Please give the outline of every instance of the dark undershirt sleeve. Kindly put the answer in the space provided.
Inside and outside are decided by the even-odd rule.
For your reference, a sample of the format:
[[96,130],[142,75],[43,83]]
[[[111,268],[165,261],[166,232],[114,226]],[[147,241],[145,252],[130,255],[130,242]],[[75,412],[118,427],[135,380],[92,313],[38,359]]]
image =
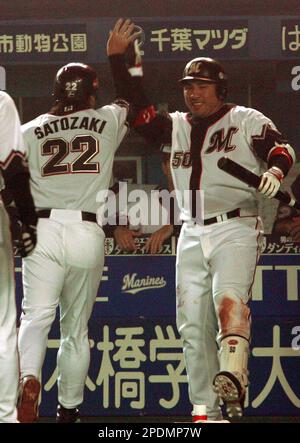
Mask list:
[[19,213],[20,219],[22,222],[28,225],[37,225],[37,219],[33,199],[30,191],[30,187],[29,183],[30,177],[29,173],[22,160],[19,156],[15,156],[7,167],[7,168],[2,170],[3,177],[5,182],[6,189],[3,191],[8,193],[14,200]]

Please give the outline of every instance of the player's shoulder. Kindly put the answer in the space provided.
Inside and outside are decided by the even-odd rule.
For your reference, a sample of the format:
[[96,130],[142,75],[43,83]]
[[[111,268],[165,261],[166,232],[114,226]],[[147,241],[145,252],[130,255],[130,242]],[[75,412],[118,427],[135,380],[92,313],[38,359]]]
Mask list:
[[253,108],[240,105],[234,105],[236,106],[232,106],[231,110],[232,114],[239,115],[237,116],[248,117],[246,116],[252,117],[259,116],[263,116],[262,112],[259,111]]
[[120,99],[118,99],[113,102],[109,104],[107,104],[101,107],[96,109],[97,112],[102,113],[106,113],[108,114],[120,112],[120,110],[124,110],[124,108],[127,112],[129,109],[129,104],[127,101]]
[[1,103],[6,103],[13,102],[13,99],[12,98],[9,94],[4,91],[1,91],[0,89],[0,99]]
[[37,127],[40,127],[48,121],[51,116],[50,114],[46,113],[44,114],[42,114],[27,122],[23,124],[22,123],[21,129],[23,133],[24,133],[28,131]]
[[267,117],[260,111],[256,109],[250,107],[246,107],[241,105],[237,105],[233,107],[232,107],[231,111],[232,119],[243,126],[248,125],[246,124],[254,125],[267,123],[271,124],[271,120]]
[[10,109],[15,109],[15,104],[13,99],[9,94],[4,91],[0,91],[0,109],[4,110],[4,112],[6,112]]
[[112,125],[116,128],[120,128],[120,123],[122,128],[124,123],[126,123],[128,115],[129,109],[129,104],[125,101],[121,100],[117,100],[113,102],[95,110],[97,113],[99,118],[106,121],[111,125]]

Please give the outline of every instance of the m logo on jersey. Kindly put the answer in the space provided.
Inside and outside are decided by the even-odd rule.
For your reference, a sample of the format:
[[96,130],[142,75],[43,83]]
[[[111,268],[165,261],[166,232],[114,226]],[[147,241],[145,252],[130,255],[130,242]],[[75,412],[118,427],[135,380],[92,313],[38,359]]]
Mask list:
[[211,137],[209,142],[209,146],[206,151],[206,153],[211,153],[215,151],[219,152],[223,150],[226,152],[236,149],[236,145],[232,144],[232,138],[234,134],[238,132],[238,128],[236,127],[230,127],[225,137],[224,132],[225,132],[224,128],[223,128],[215,132]]

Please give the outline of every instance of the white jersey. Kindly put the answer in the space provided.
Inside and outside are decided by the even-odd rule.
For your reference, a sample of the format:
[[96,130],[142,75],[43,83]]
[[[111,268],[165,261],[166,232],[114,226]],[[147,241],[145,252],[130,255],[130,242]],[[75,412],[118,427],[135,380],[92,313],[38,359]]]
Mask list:
[[[0,195],[0,261],[1,265],[0,280],[0,353],[0,423],[18,423],[16,406],[18,390],[19,364],[17,345],[16,320],[14,266],[9,219]],[[24,166],[25,151],[21,132],[19,116],[16,107],[12,98],[4,92],[0,91],[0,191],[4,185],[4,178],[7,183],[14,179],[15,175],[22,171]]]
[[[17,110],[13,100],[7,93],[0,91],[0,170],[6,170],[15,156],[20,156],[22,159],[25,158],[25,150],[22,136],[20,128],[20,122]],[[3,179],[0,172],[0,191],[3,187]]]
[[[247,168],[257,175],[261,175],[266,169],[266,163],[269,151],[275,146],[275,139],[277,144],[282,142],[282,136],[276,129],[271,120],[258,111],[240,106],[226,104],[215,114],[205,119],[198,119],[193,122],[187,113],[177,112],[171,113],[172,125],[171,168],[175,189],[180,191],[180,195],[186,190],[204,190],[204,219],[209,218],[239,208],[248,209],[257,215],[257,207],[256,190],[218,168],[217,162],[221,157],[226,156]],[[192,218],[191,204],[183,206],[179,198],[178,202],[183,220],[188,220]]]
[[99,206],[96,201],[97,192],[108,189],[112,171],[114,155],[128,129],[126,121],[128,111],[127,107],[114,103],[98,109],[87,109],[61,116],[46,114],[42,115],[22,126],[23,133],[28,152],[31,177],[31,190],[37,209],[63,209],[78,210],[96,213]]

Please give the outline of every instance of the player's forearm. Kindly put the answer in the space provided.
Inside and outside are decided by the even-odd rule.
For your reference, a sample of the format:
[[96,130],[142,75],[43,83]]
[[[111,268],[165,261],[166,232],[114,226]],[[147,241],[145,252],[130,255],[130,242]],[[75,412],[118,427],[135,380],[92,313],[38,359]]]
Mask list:
[[132,103],[133,97],[133,92],[131,82],[131,76],[128,71],[125,62],[125,58],[124,54],[115,54],[108,57],[109,61],[115,89],[117,97],[123,98],[130,103]]
[[170,118],[165,115],[158,114],[149,100],[144,91],[143,84],[143,76],[139,75],[131,75],[128,70],[126,63],[124,54],[115,54],[109,56],[110,67],[117,96],[126,100],[131,106],[131,115],[130,120],[133,127],[144,137],[157,147],[164,143],[165,132],[167,127],[172,125]]
[[293,148],[289,144],[285,144],[281,146],[276,146],[272,149],[270,151],[268,155],[267,162],[269,168],[274,166],[278,168],[282,171],[284,176],[286,176],[293,165],[295,161],[295,154]]
[[149,101],[145,95],[143,89],[142,81],[143,81],[141,76],[131,76],[128,70],[125,62],[125,58],[124,54],[115,54],[108,57],[110,65],[112,75],[117,97],[123,98],[131,104],[134,108],[135,112],[148,106],[149,106]]
[[10,179],[6,181],[6,187],[7,191],[11,194],[18,210],[21,222],[27,225],[31,225],[35,226],[37,223],[37,218],[35,210],[34,204],[30,190],[29,181],[29,173],[24,171],[11,177]]

